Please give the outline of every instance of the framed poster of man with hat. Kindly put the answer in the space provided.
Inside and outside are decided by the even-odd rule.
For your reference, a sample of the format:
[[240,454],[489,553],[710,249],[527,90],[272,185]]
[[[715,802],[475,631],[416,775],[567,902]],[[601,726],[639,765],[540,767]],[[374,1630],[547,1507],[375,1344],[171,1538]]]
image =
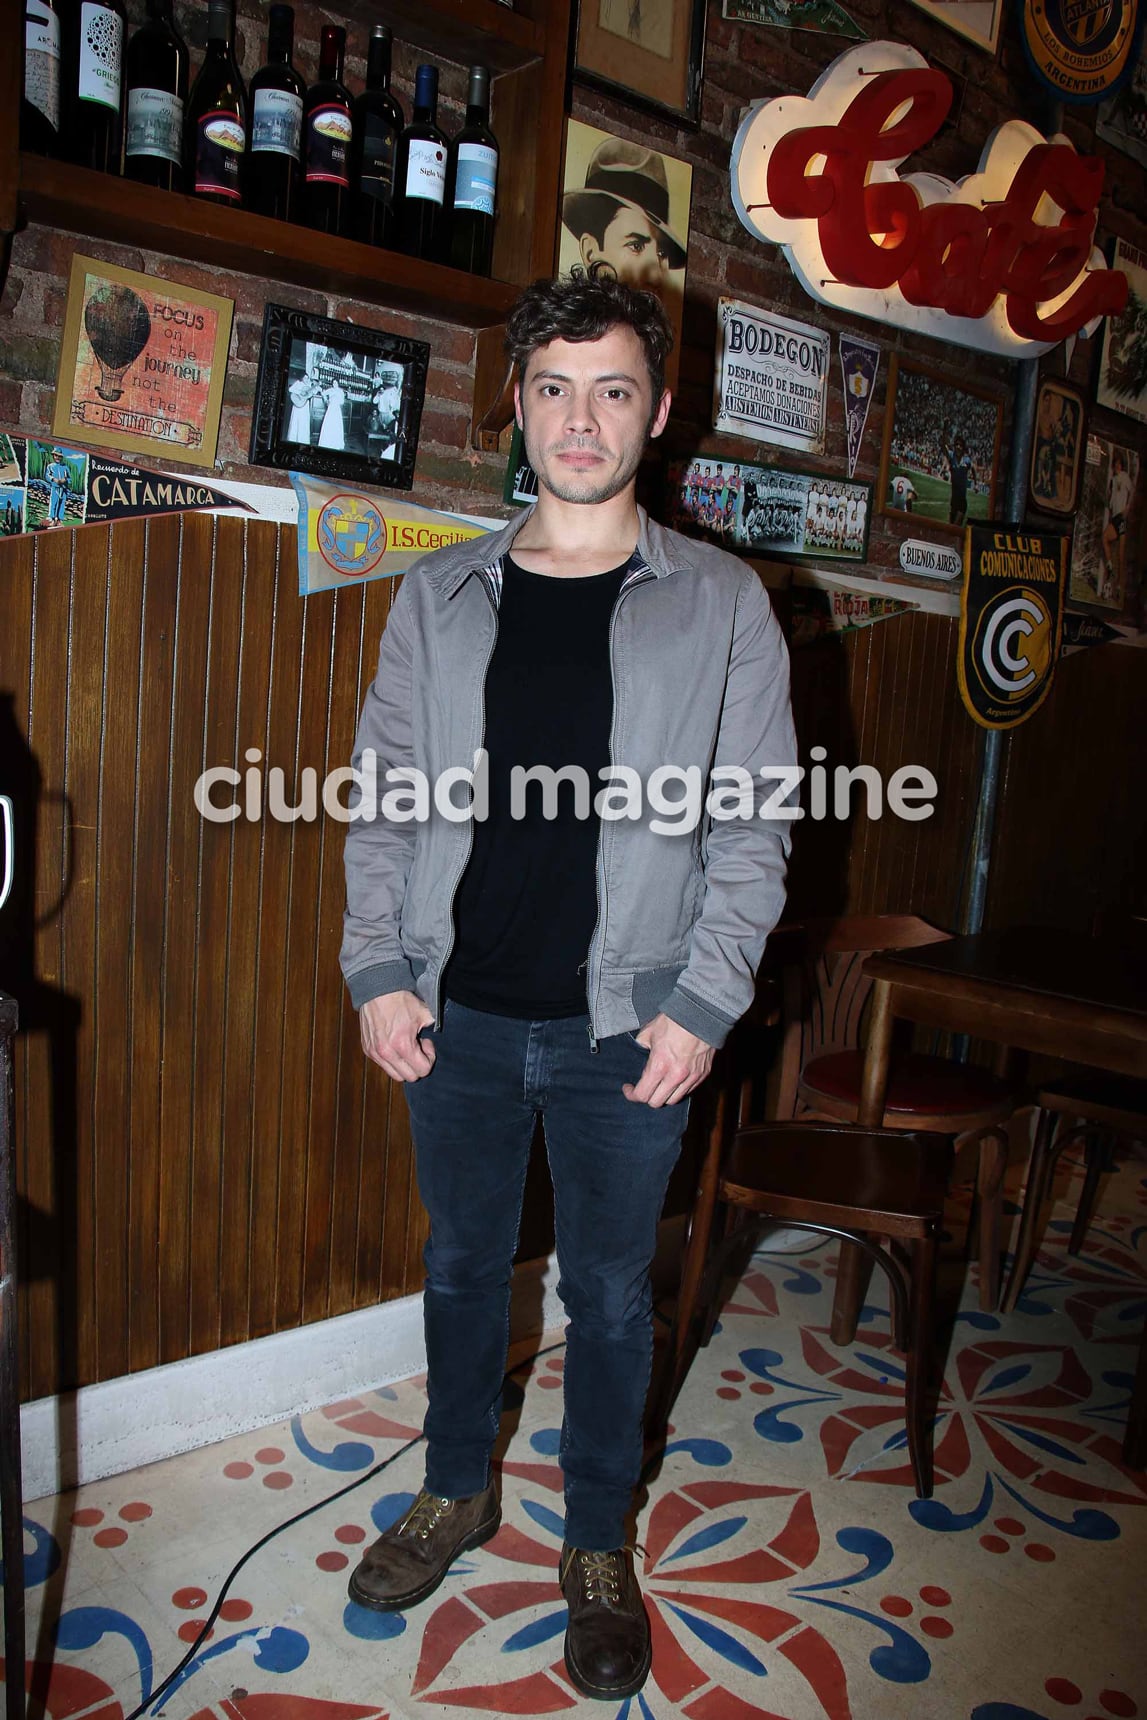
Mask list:
[[667,367],[667,386],[675,387],[681,331],[688,242],[692,170],[686,162],[571,119],[567,123],[558,273],[565,273],[575,266],[606,265],[626,284],[651,290],[662,299],[678,340]]

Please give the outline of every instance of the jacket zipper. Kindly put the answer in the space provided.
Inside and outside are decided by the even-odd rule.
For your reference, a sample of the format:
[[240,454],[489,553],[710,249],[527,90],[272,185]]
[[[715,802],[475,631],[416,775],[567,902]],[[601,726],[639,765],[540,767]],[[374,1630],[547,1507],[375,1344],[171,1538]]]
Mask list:
[[[587,1007],[589,1018],[588,1034],[590,1053],[598,1053],[598,1043],[594,1029],[595,1006],[600,989],[604,946],[605,897],[604,856],[605,826],[599,819],[599,830],[596,871],[596,894],[598,914],[587,957]],[[620,592],[611,613],[608,644],[612,702],[609,742],[609,760],[611,767],[614,763],[617,714],[617,686],[614,655],[616,617],[623,601],[636,586],[656,577],[651,570],[637,577]],[[594,972],[595,945],[599,951]]]
[[[453,950],[456,934],[453,913],[455,898],[473,849],[473,817],[467,819],[467,839],[465,852],[460,866],[450,885],[448,911],[448,936],[444,953],[434,980],[434,1003],[435,1031],[440,1031],[442,1026],[442,1007],[441,988],[442,978]],[[498,608],[484,569],[479,569],[478,575],[491,607],[494,623],[493,635],[480,678],[478,745],[483,743],[485,732],[485,694],[486,678],[498,638],[499,617]]]

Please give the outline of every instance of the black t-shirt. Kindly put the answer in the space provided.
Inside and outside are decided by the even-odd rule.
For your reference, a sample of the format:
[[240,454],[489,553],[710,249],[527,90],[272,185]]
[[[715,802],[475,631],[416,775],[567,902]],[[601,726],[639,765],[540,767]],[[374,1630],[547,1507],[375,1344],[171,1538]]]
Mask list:
[[[445,995],[466,1006],[496,1014],[536,1020],[581,1014],[586,1008],[586,960],[597,917],[596,863],[599,822],[591,807],[601,784],[598,772],[608,764],[613,698],[609,653],[610,617],[629,563],[604,574],[586,577],[545,576],[527,572],[505,556],[496,643],[485,680],[485,745],[489,758],[489,817],[473,823],[473,850],[455,901],[455,943],[444,981]],[[588,781],[590,817],[578,818],[574,790],[567,781],[557,788],[557,818],[544,818],[541,786],[534,782],[525,789],[525,818],[511,818],[511,769],[580,766]]]

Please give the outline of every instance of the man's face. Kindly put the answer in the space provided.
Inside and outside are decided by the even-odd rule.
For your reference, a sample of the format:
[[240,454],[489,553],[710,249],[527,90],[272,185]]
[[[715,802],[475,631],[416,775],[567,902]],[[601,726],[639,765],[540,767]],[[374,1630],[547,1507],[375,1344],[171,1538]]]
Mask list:
[[649,216],[636,204],[621,205],[605,230],[600,246],[593,234],[585,233],[580,242],[582,259],[587,269],[596,261],[608,264],[621,282],[635,288],[643,288],[661,294],[669,271],[669,260],[664,241]]
[[606,501],[622,492],[633,480],[649,437],[660,436],[668,414],[671,396],[665,391],[655,409],[642,343],[632,329],[618,324],[596,341],[573,342],[557,339],[533,353],[515,390],[516,409],[528,457],[542,486],[561,501],[591,504]]

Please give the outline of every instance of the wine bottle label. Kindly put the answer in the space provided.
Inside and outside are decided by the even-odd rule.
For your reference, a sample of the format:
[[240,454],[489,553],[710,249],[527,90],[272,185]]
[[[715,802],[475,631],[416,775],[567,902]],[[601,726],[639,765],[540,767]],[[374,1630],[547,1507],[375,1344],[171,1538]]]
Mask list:
[[359,189],[363,195],[388,204],[394,200],[397,135],[395,129],[383,117],[367,114],[364,127],[361,172]]
[[303,112],[303,99],[293,92],[279,89],[262,89],[254,94],[250,151],[282,153],[299,161],[300,155]]
[[179,165],[181,158],[184,104],[176,93],[138,86],[128,91],[125,151],[126,156],[155,156]]
[[78,92],[79,98],[104,105],[118,112],[120,105],[121,73],[124,24],[119,14],[105,6],[83,0],[80,9]]
[[441,205],[445,200],[446,168],[446,150],[439,144],[425,139],[410,139],[409,152],[404,193],[406,197],[431,201]]
[[206,113],[200,119],[197,127],[194,192],[221,195],[238,202],[241,198],[240,166],[245,144],[245,128],[234,111],[220,110]]
[[454,208],[472,210],[490,215],[494,214],[499,151],[489,146],[465,141],[459,145],[455,183]]
[[40,111],[55,130],[59,129],[60,33],[59,16],[38,0],[27,0],[25,19],[25,96],[29,103]]
[[305,179],[307,183],[328,183],[349,187],[349,161],[352,131],[351,115],[344,106],[332,104],[318,107],[311,113],[308,120]]

